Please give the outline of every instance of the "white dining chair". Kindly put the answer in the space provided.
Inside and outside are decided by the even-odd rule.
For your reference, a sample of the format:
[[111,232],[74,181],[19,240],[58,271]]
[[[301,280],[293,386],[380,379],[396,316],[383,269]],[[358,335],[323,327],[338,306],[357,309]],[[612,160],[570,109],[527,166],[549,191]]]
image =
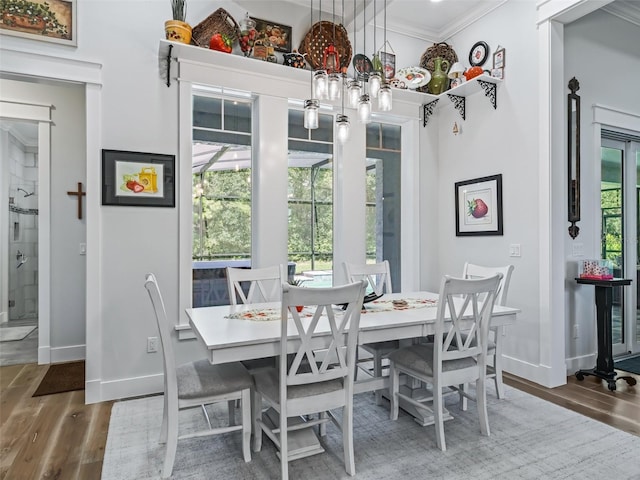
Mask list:
[[[377,295],[382,295],[385,293],[392,293],[392,287],[389,261],[385,261],[371,264],[359,264],[344,262],[344,266],[346,277],[349,282],[355,282],[363,279],[367,281],[370,289]],[[357,354],[356,365],[363,369],[362,364],[373,363],[373,370],[367,370],[367,373],[377,378],[382,377],[385,367],[383,364],[384,357],[399,347],[399,342],[396,340],[390,340],[361,345],[360,347],[371,355],[371,359],[366,356]],[[376,405],[382,405],[382,399],[383,389],[375,391]]]
[[[444,396],[450,393],[457,393],[460,397],[461,409],[467,409],[463,398],[470,398],[477,402],[481,433],[486,436],[490,434],[486,403],[485,374],[487,358],[487,340],[490,322],[497,291],[502,275],[497,273],[494,277],[479,279],[462,279],[445,276],[441,283],[436,317],[434,341],[427,343],[417,343],[407,347],[402,347],[390,354],[390,395],[391,399],[390,418],[397,421],[400,400],[434,413],[437,446],[442,450],[446,450],[444,430]],[[432,386],[432,396],[414,398],[400,392],[400,373]],[[475,397],[471,396],[466,387],[469,382],[476,382]]]
[[[255,386],[253,393],[254,417],[254,451],[261,451],[263,430],[280,451],[281,475],[282,480],[288,479],[289,445],[289,431],[318,426],[322,434],[327,421],[334,421],[342,431],[345,468],[349,475],[355,475],[355,465],[353,443],[353,391],[356,349],[361,309],[366,283],[364,281],[331,288],[305,288],[284,284],[283,289],[279,367],[261,371],[254,374]],[[316,349],[314,334],[321,329],[331,331],[331,342],[328,348]],[[278,414],[279,421],[274,427],[263,419],[262,408],[264,398]],[[305,416],[305,421],[288,423],[288,418]],[[330,410],[342,408],[341,422]],[[294,353],[288,357],[288,351],[291,345],[296,345]],[[346,303],[344,311],[333,306]],[[298,312],[295,306],[304,306],[303,312]],[[316,413],[318,418],[309,418]]]
[[[242,446],[244,461],[248,463],[251,459],[250,445],[251,425],[250,391],[253,385],[252,378],[240,362],[235,362],[212,366],[207,359],[176,365],[171,336],[173,325],[169,324],[163,299],[155,276],[150,273],[145,276],[145,283],[154,311],[159,332],[163,355],[164,377],[164,402],[160,442],[166,444],[165,456],[162,472],[162,479],[171,477],[176,454],[178,440],[209,435],[221,434],[236,431],[242,431]],[[205,405],[221,402],[228,402],[230,417],[234,413],[233,405],[237,400],[241,400],[241,425],[237,425],[230,419],[230,426],[212,428],[206,410]],[[208,428],[179,436],[179,410],[198,407],[203,409]]]
[[[487,377],[494,379],[495,386],[497,397],[502,400],[505,396],[503,378],[503,372],[502,359],[505,327],[490,327],[488,346],[488,354]],[[498,273],[502,273],[502,279],[499,286],[495,303],[497,305],[505,306],[511,277],[514,268],[513,264],[499,267],[494,267],[478,265],[467,262],[463,268],[463,278],[483,278],[492,276]]]

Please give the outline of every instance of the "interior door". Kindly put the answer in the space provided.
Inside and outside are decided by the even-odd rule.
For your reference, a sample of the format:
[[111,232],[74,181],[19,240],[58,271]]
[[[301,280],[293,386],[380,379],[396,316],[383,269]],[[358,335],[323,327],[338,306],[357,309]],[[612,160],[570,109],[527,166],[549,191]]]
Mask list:
[[639,171],[640,167],[640,144],[631,136],[609,132],[603,132],[601,150],[601,257],[612,261],[616,277],[632,278],[633,282],[631,287],[614,289],[614,304],[612,314],[612,339],[614,355],[640,352],[640,315],[638,311],[638,292],[640,288],[638,284],[639,258],[638,242],[640,203]]

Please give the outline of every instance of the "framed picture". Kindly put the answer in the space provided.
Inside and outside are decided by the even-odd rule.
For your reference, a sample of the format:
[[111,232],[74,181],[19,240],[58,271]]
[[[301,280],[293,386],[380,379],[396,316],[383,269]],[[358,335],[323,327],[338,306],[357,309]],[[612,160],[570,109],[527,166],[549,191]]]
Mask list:
[[495,78],[502,79],[504,78],[504,68],[493,68],[491,71],[491,76]]
[[137,206],[175,207],[175,155],[158,154],[111,150],[102,150],[102,205]]
[[265,20],[259,19],[254,17],[250,17],[256,22],[256,29],[257,33],[256,40],[268,40],[275,50],[281,52],[291,52],[292,46],[292,27]]
[[1,13],[0,30],[1,34],[76,46],[77,0],[3,0],[0,4]]
[[503,48],[499,48],[493,55],[493,68],[495,69],[500,68],[504,68],[505,64],[505,49]]
[[388,81],[395,77],[396,69],[396,58],[395,54],[382,51],[381,50],[379,54],[383,70],[384,78]]
[[455,183],[456,236],[503,235],[502,214],[502,175],[499,174]]

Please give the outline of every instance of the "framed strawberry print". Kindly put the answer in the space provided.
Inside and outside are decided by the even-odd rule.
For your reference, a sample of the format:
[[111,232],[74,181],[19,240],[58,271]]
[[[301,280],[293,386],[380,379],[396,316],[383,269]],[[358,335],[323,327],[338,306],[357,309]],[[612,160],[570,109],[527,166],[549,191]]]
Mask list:
[[102,150],[102,205],[175,207],[175,156],[171,155],[111,150]]
[[456,236],[474,236],[503,235],[502,192],[502,174],[455,182]]

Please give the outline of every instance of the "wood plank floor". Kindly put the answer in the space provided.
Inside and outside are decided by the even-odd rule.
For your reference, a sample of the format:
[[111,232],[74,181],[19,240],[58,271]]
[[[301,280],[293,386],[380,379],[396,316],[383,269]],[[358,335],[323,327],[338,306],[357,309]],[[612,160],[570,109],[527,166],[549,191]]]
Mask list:
[[[84,405],[84,391],[69,392],[33,398],[32,395],[46,372],[47,366],[28,364],[0,367],[0,480],[43,480],[47,479],[68,480],[100,480],[110,416],[113,402]],[[573,377],[568,377],[568,384],[551,390],[511,375],[506,374],[504,379],[507,384],[625,431],[640,436],[640,384],[629,388],[624,381],[618,382],[618,390],[610,393],[605,385],[590,376],[580,383]],[[640,382],[640,375],[633,376]]]

